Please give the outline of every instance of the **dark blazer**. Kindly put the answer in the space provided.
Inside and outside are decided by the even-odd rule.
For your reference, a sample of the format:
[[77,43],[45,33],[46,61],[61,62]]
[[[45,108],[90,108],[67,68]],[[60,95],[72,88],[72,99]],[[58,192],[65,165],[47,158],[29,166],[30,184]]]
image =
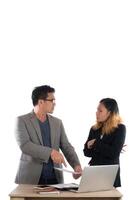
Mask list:
[[[110,134],[106,135],[106,133],[101,139],[102,131],[101,133],[101,128],[96,130],[95,131],[92,127],[90,130],[90,132],[87,140],[84,146],[84,155],[88,157],[91,157],[91,159],[89,163],[91,165],[103,165],[120,164],[119,160],[120,154],[121,151],[125,140],[126,130],[126,129],[125,125],[121,124],[119,124],[117,128]],[[120,175],[120,166],[114,183],[115,188],[116,187],[120,187],[121,186]],[[96,139],[96,141],[91,149],[88,149],[87,146],[87,142],[92,139]]]
[[[51,152],[52,148],[57,150],[58,151],[61,149],[66,158],[70,165],[74,168],[76,165],[80,165],[80,163],[77,155],[74,148],[73,147],[69,142],[69,141],[65,133],[65,131],[61,120],[57,118],[50,115],[48,115],[49,125],[50,125],[51,141],[51,148],[43,145],[43,142],[40,127],[37,119],[35,113],[32,112],[17,118],[16,131],[16,139],[19,146],[21,150],[21,156],[19,166],[17,173],[15,182],[19,184],[38,184],[40,176],[42,171],[43,163],[47,163],[50,157]],[[59,183],[63,182],[63,173],[57,170],[54,172],[56,173],[56,177]],[[55,167],[63,167],[59,164],[54,164]]]

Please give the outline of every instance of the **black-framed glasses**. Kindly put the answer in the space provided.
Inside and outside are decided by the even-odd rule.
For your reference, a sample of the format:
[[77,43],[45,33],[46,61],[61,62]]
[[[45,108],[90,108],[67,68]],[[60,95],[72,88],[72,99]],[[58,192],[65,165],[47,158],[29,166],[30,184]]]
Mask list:
[[53,103],[55,103],[55,99],[45,99],[45,101],[49,101]]

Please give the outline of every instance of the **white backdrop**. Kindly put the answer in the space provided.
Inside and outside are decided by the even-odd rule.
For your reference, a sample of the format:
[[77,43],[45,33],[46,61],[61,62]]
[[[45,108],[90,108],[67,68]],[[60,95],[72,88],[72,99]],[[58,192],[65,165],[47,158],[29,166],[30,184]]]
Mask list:
[[[136,102],[137,102],[135,85],[137,85],[135,69],[137,65],[137,11],[136,1],[122,1],[118,0],[112,1],[92,1],[70,0],[40,1],[20,0],[14,1],[0,0],[0,93],[1,113],[0,118],[1,126],[0,155],[1,199],[8,199],[8,194],[15,187],[14,180],[20,155],[19,149],[15,141],[14,134],[14,127],[15,117],[26,113],[32,111],[31,92],[34,87],[43,84],[48,84],[56,88],[56,106],[54,115],[62,119],[69,139],[77,151],[83,167],[88,163],[89,159],[83,156],[83,146],[89,132],[90,126],[94,123],[96,108],[100,99],[106,97],[114,97],[118,102],[121,114],[127,127],[127,137],[126,139],[127,149],[126,153],[121,154],[121,164],[122,186],[121,190],[124,195],[124,200],[133,199],[135,192],[135,188],[134,181],[136,177],[135,150],[136,152]],[[65,182],[74,182],[71,176],[65,174]]]

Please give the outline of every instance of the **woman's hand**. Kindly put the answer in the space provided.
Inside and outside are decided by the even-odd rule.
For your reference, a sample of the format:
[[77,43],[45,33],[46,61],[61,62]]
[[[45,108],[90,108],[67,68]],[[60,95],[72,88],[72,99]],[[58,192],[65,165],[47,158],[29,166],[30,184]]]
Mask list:
[[121,153],[122,153],[126,152],[127,148],[127,145],[125,143],[122,148]]
[[96,140],[97,139],[91,139],[93,140],[89,140],[87,143],[87,148],[90,149],[91,149]]

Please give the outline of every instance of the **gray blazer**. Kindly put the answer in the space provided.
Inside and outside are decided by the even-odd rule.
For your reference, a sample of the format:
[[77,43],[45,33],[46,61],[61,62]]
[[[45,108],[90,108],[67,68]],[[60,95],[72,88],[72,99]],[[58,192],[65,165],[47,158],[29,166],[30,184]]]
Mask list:
[[[20,162],[15,181],[18,184],[38,184],[44,162],[48,162],[52,149],[53,148],[57,150],[61,149],[66,158],[70,165],[74,168],[75,166],[80,164],[78,157],[74,149],[70,143],[69,142],[67,137],[61,120],[50,115],[48,115],[49,125],[50,125],[51,137],[51,148],[49,147],[43,146],[42,135],[41,137],[41,132],[38,121],[34,112],[21,116],[17,117],[16,132],[15,130],[16,135],[16,139],[19,146],[22,152],[21,159],[20,157]],[[59,183],[63,183],[63,176],[62,172],[56,170],[56,176]],[[62,167],[62,165],[57,164],[53,163],[55,167]]]

